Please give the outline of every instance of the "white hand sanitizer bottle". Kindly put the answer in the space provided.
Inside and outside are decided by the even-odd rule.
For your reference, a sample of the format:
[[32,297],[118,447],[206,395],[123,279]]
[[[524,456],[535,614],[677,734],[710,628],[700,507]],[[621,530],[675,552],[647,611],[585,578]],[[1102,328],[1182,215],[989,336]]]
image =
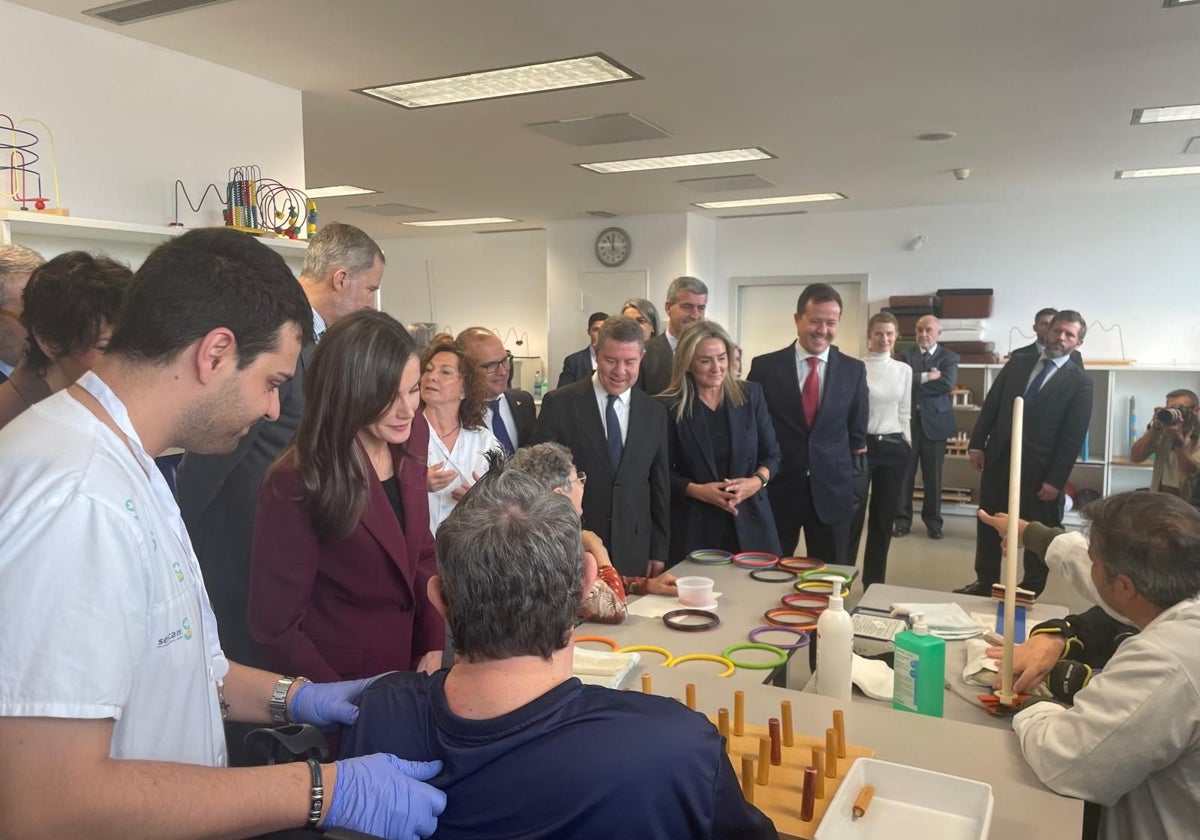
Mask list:
[[830,596],[828,606],[821,614],[817,623],[817,690],[819,694],[847,701],[851,699],[852,687],[851,673],[853,650],[853,621],[845,610],[839,587],[843,584],[839,580],[832,582],[834,593]]

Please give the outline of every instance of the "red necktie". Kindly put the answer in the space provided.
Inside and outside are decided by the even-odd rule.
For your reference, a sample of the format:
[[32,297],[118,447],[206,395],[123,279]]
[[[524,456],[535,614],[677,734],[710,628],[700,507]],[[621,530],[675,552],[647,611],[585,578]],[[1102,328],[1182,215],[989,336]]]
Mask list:
[[808,375],[805,380],[802,391],[802,404],[808,427],[813,428],[819,403],[819,387],[818,370],[819,358],[815,356],[810,356],[806,359],[810,368]]

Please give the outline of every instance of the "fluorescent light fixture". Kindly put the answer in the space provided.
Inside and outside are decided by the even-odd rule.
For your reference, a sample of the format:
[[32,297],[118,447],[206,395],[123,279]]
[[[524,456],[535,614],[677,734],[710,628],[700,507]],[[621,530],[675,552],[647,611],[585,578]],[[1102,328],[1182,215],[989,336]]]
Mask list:
[[1170,106],[1134,109],[1131,125],[1194,120],[1200,119],[1200,104]]
[[449,219],[406,222],[401,223],[408,226],[427,227],[456,226],[508,223],[516,222],[520,220],[504,217],[481,217],[479,218]]
[[445,77],[359,89],[355,91],[406,108],[411,109],[613,83],[641,79],[639,75],[601,54],[588,55],[541,63],[474,72]]
[[597,173],[608,174],[680,167],[742,162],[775,158],[776,156],[761,148],[749,148],[646,158],[580,164],[576,165]]
[[350,196],[368,194],[375,194],[379,191],[350,185],[338,185],[325,187],[309,188],[305,190],[306,195],[311,199],[346,196]]
[[1187,166],[1143,169],[1120,170],[1115,173],[1115,179],[1128,179],[1188,175],[1200,175],[1200,166]]
[[719,209],[812,202],[839,200],[843,200],[847,197],[840,193],[817,193],[812,194],[770,197],[736,200],[725,200],[694,203],[694,206],[709,209]]
[[1194,3],[1200,2],[1200,0],[1164,0],[1163,6],[1166,8],[1175,7],[1179,7],[1193,4]]

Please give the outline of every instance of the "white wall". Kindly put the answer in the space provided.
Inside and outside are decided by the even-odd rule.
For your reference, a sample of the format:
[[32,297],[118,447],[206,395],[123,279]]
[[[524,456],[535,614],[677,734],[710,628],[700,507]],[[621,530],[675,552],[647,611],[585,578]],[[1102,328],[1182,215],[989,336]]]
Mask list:
[[[1141,363],[1200,364],[1200,239],[1193,228],[1200,193],[1177,189],[1028,201],[855,212],[843,212],[720,221],[717,230],[717,278],[727,293],[731,276],[867,272],[872,311],[884,306],[889,295],[930,293],[944,287],[989,287],[995,290],[995,306],[987,334],[1003,354],[1009,347],[1009,329],[1016,326],[1029,333],[1035,311],[1044,306],[1078,309],[1090,323],[1122,324],[1127,355]],[[1086,358],[1119,358],[1119,346],[1115,336],[1093,329],[1082,350]],[[919,234],[928,240],[918,252],[906,246]]]
[[[513,354],[546,356],[547,316],[546,239],[545,231],[379,240],[388,261],[382,288],[383,309],[405,323],[432,321],[457,333],[466,327],[480,325],[496,330]],[[433,308],[431,314],[429,278],[433,281]],[[514,341],[527,335],[529,341],[519,346]]]
[[[175,179],[181,179],[195,200],[212,181],[224,191],[230,166],[258,164],[264,176],[304,188],[301,92],[216,65],[102,30],[0,1],[0,29],[12,53],[4,63],[0,110],[18,122],[35,117],[50,127],[56,143],[61,203],[76,217],[163,225],[173,218]],[[189,226],[221,224],[220,205],[210,197],[200,215],[192,214],[181,198],[180,220]],[[36,124],[21,125],[42,137],[43,191],[53,199],[53,170],[46,131]],[[15,203],[0,195],[0,209],[16,209]],[[0,130],[0,139],[7,143],[12,133]],[[3,173],[4,195],[8,193],[8,173]]]

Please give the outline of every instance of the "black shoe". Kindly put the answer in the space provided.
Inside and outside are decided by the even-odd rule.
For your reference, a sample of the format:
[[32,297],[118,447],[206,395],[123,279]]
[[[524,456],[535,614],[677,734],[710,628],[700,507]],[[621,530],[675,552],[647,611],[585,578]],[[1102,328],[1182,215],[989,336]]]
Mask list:
[[954,594],[959,594],[990,597],[991,593],[991,586],[982,584],[978,581],[975,581],[963,587],[953,590]]
[[900,522],[896,522],[893,527],[892,533],[893,537],[903,537],[908,535],[910,531],[910,525]]
[[929,538],[935,540],[939,540],[943,539],[943,533],[941,529],[929,528],[928,527],[927,531]]

